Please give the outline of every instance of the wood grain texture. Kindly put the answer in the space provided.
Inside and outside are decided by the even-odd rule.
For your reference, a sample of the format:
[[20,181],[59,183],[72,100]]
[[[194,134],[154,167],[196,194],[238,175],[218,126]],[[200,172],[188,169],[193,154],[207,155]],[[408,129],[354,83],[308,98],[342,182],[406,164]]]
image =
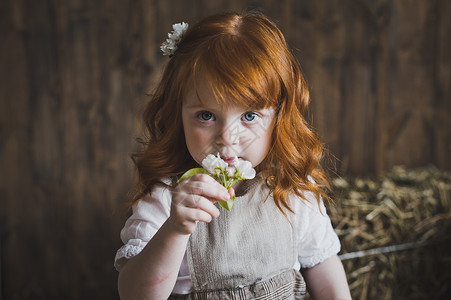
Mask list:
[[444,0],[367,0],[269,1],[208,0],[186,1],[138,0],[134,1],[104,0],[95,1],[79,0],[55,1],[3,0],[0,5],[0,198],[1,202],[0,219],[2,296],[7,299],[116,299],[116,273],[112,265],[116,249],[120,246],[119,233],[126,216],[121,205],[134,179],[129,155],[137,145],[134,140],[139,134],[139,117],[146,98],[167,59],[160,54],[159,47],[173,23],[184,21],[193,22],[196,18],[227,10],[259,9],[279,25],[301,64],[311,88],[312,102],[309,117],[331,153],[338,158],[338,172],[361,175],[380,174],[397,163],[412,167],[434,164],[441,169],[450,170],[451,130],[451,65],[450,60],[451,2]]

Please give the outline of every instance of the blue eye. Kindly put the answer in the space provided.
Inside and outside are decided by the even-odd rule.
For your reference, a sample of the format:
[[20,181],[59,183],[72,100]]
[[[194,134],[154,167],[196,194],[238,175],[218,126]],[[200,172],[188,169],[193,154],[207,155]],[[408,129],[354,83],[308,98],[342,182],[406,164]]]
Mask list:
[[257,116],[254,112],[246,112],[245,114],[244,112],[243,119],[245,121],[250,122],[254,121]]
[[211,112],[207,111],[203,111],[198,114],[198,118],[202,121],[212,121],[214,120],[214,116]]

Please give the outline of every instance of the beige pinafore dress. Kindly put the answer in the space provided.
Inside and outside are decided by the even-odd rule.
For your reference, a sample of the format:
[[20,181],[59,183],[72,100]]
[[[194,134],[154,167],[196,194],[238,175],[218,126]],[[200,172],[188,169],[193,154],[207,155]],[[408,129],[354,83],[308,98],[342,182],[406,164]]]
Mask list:
[[232,211],[221,210],[220,216],[208,224],[199,222],[195,232],[191,235],[187,248],[187,258],[194,290],[190,295],[171,295],[170,299],[303,299],[306,290],[304,281],[299,271],[292,269],[297,256],[294,228],[289,220],[290,214],[285,217],[276,206],[269,189],[260,176],[252,180],[246,181],[238,192]]

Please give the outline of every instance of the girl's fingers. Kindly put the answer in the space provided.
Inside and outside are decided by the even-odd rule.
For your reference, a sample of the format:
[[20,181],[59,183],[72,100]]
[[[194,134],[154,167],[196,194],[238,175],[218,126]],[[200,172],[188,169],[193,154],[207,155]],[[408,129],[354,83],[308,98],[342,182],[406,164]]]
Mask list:
[[171,220],[174,220],[177,225],[178,230],[184,233],[191,233],[194,231],[197,221],[209,223],[214,218],[218,217],[220,213],[218,208],[213,204],[218,201],[228,201],[233,195],[233,189],[229,190],[229,191],[208,175],[203,174],[199,174],[184,180],[177,185],[173,191],[171,211]]
[[173,204],[180,205],[188,207],[195,207],[197,206],[197,202],[203,197],[198,195],[193,194],[189,194],[181,192],[174,192],[173,203]]
[[183,234],[190,234],[194,232],[197,226],[197,222],[202,222],[209,223],[213,219],[210,214],[202,210],[194,208],[180,206],[180,207],[175,208],[175,211],[171,212],[171,216],[169,218],[175,229]]
[[184,197],[178,200],[174,204],[183,206],[189,208],[193,208],[202,210],[208,213],[209,214],[213,217],[218,217],[219,215],[219,211],[217,207],[213,204],[213,202],[206,198],[198,195],[189,194]]
[[197,209],[192,208],[188,208],[189,219],[193,222],[198,222],[196,221],[202,222],[209,223],[211,222],[213,218],[211,214],[210,214],[205,211]]
[[234,197],[235,195],[235,190],[232,186],[228,191],[228,192],[230,196],[230,198]]
[[197,208],[207,213],[211,216],[215,218],[219,216],[220,213],[218,208],[209,200],[205,198],[200,198],[198,202],[197,201],[197,206],[194,208]]
[[190,186],[190,192],[191,194],[200,195],[204,197],[208,198],[214,201],[225,201],[229,200],[230,196],[227,190],[221,185],[215,181],[212,183],[208,182],[196,181],[198,182],[193,182]]
[[207,198],[213,201],[227,201],[230,199],[230,195],[228,191],[214,179],[208,175],[203,174],[199,174],[191,177],[185,183],[181,182],[182,186],[181,189],[185,191],[185,192],[189,194],[202,196]]

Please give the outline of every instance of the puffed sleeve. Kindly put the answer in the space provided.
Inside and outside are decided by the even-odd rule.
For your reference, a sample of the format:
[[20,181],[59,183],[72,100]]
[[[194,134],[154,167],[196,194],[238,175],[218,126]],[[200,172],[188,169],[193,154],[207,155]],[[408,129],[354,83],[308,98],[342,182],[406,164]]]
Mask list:
[[116,253],[114,265],[117,270],[119,271],[125,259],[128,259],[140,253],[147,243],[155,234],[169,216],[170,212],[171,198],[171,191],[166,187],[160,186],[156,186],[152,191],[150,195],[146,195],[144,198],[132,207],[133,213],[126,222],[121,232],[121,239],[124,244]]
[[294,209],[295,207],[296,224],[295,228],[298,240],[298,258],[301,268],[310,268],[332,256],[338,253],[341,247],[339,239],[332,226],[331,221],[327,213],[323,202],[321,201],[319,207],[315,197],[311,193],[305,193],[306,197],[309,201],[299,199],[295,202]]

